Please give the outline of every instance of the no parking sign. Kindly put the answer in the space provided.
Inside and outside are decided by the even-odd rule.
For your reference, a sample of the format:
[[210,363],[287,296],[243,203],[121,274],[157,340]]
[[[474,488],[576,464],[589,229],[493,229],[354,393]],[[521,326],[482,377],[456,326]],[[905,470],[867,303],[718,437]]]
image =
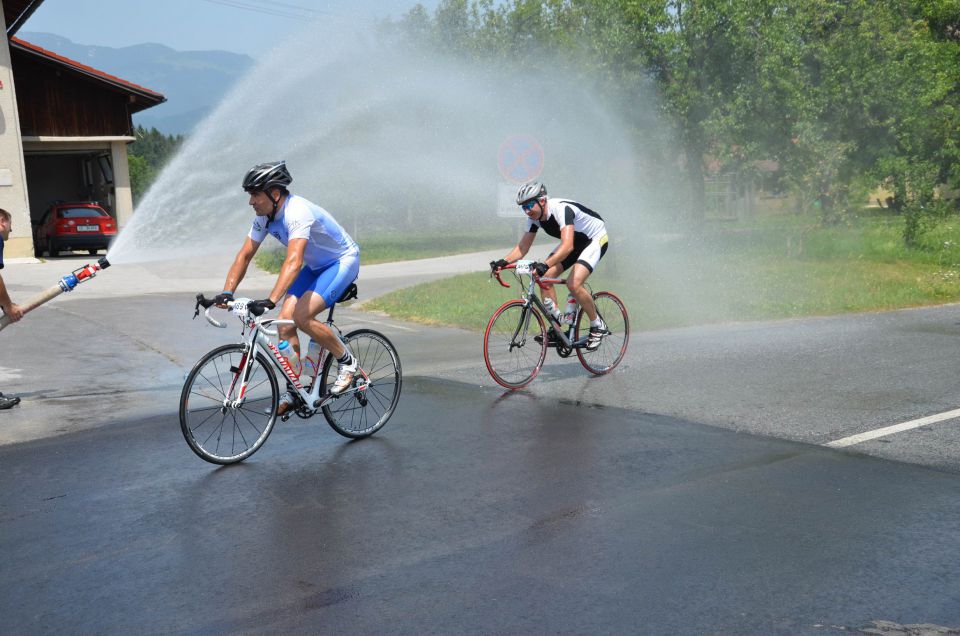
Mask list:
[[544,163],[544,152],[542,147],[532,135],[515,135],[507,138],[500,146],[498,153],[498,165],[501,173],[504,178],[515,183],[523,183],[535,179],[541,174]]
[[500,173],[509,183],[500,183],[498,189],[498,216],[505,217],[525,217],[515,200],[518,185],[536,179],[541,174],[544,163],[544,150],[537,140],[531,135],[516,135],[507,138],[500,146],[498,152],[498,165]]

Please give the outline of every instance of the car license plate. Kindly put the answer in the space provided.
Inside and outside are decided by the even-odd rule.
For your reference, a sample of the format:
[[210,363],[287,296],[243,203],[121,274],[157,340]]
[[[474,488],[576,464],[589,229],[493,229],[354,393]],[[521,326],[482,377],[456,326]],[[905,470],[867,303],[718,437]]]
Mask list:
[[100,230],[99,225],[78,225],[76,230],[83,232],[95,232]]

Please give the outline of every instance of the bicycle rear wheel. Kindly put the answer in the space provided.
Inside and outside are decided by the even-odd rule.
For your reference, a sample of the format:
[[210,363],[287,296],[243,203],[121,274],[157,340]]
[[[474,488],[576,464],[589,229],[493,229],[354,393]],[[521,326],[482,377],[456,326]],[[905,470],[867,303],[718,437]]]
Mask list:
[[230,464],[246,459],[262,446],[275,424],[279,392],[276,378],[263,355],[258,353],[253,361],[243,401],[237,408],[230,404],[237,400],[241,382],[240,374],[247,359],[243,345],[231,344],[214,349],[198,361],[187,377],[181,395],[179,413],[182,433],[190,448],[201,458],[214,464]]
[[[402,384],[402,372],[399,357],[394,346],[384,335],[370,329],[359,329],[345,335],[344,340],[359,363],[359,370],[355,375],[352,385],[341,395],[335,398],[321,408],[329,425],[338,433],[346,437],[355,439],[370,436],[384,426],[392,415],[399,400]],[[321,395],[326,395],[328,389],[336,380],[337,374],[334,356],[328,355],[321,372]]]
[[[614,369],[624,357],[630,337],[628,313],[621,300],[612,293],[604,291],[593,294],[593,298],[599,315],[605,323],[610,333],[604,337],[598,349],[590,351],[583,347],[576,349],[577,355],[582,365],[590,372],[596,375],[603,375]],[[590,321],[585,311],[580,308],[578,317],[575,340],[589,333]]]
[[503,304],[494,314],[488,323],[484,336],[484,358],[488,371],[497,383],[509,389],[519,389],[530,383],[541,370],[546,355],[548,342],[542,317],[522,300],[516,299]]

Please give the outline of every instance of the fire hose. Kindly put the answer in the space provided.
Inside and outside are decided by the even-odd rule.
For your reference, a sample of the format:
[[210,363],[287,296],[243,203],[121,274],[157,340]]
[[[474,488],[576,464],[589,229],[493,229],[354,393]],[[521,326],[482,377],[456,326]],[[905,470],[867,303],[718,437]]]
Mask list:
[[[88,264],[61,278],[58,283],[28,299],[19,305],[24,315],[65,292],[70,292],[80,284],[95,277],[97,273],[111,265],[105,256],[94,264]],[[0,319],[0,332],[13,322],[4,314]]]

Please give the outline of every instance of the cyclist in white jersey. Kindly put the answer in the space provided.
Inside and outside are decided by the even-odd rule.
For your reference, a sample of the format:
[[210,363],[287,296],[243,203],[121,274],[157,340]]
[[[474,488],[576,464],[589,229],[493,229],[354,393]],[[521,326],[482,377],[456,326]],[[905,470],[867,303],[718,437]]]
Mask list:
[[[274,288],[267,299],[253,301],[252,305],[272,309],[282,301],[279,319],[294,319],[296,325],[279,325],[281,338],[287,339],[299,356],[301,350],[297,329],[302,330],[337,358],[340,366],[337,380],[331,388],[331,393],[339,393],[349,387],[357,370],[357,363],[349,349],[328,326],[314,317],[334,304],[357,277],[359,270],[359,246],[326,210],[299,196],[290,193],[287,189],[293,179],[283,161],[255,165],[245,176],[241,187],[250,195],[249,202],[256,214],[247,237],[227,275],[223,290],[215,299],[221,306],[231,299],[261,243],[269,233],[288,249]],[[282,415],[293,405],[293,399],[286,393],[282,398],[277,414]]]
[[[504,258],[490,263],[491,269],[496,270],[523,258],[529,250],[540,228],[550,235],[561,240],[560,245],[552,251],[545,262],[534,264],[540,277],[556,278],[568,269],[567,286],[570,292],[589,317],[591,324],[586,349],[595,351],[600,345],[602,338],[610,333],[598,314],[592,297],[584,284],[608,249],[608,238],[605,224],[600,215],[581,204],[567,199],[547,197],[547,189],[542,183],[534,181],[521,186],[517,195],[517,202],[527,216],[526,231],[517,245]],[[552,285],[541,291],[545,304],[555,317],[559,315],[556,293]],[[549,335],[552,345],[553,335],[552,328]]]

